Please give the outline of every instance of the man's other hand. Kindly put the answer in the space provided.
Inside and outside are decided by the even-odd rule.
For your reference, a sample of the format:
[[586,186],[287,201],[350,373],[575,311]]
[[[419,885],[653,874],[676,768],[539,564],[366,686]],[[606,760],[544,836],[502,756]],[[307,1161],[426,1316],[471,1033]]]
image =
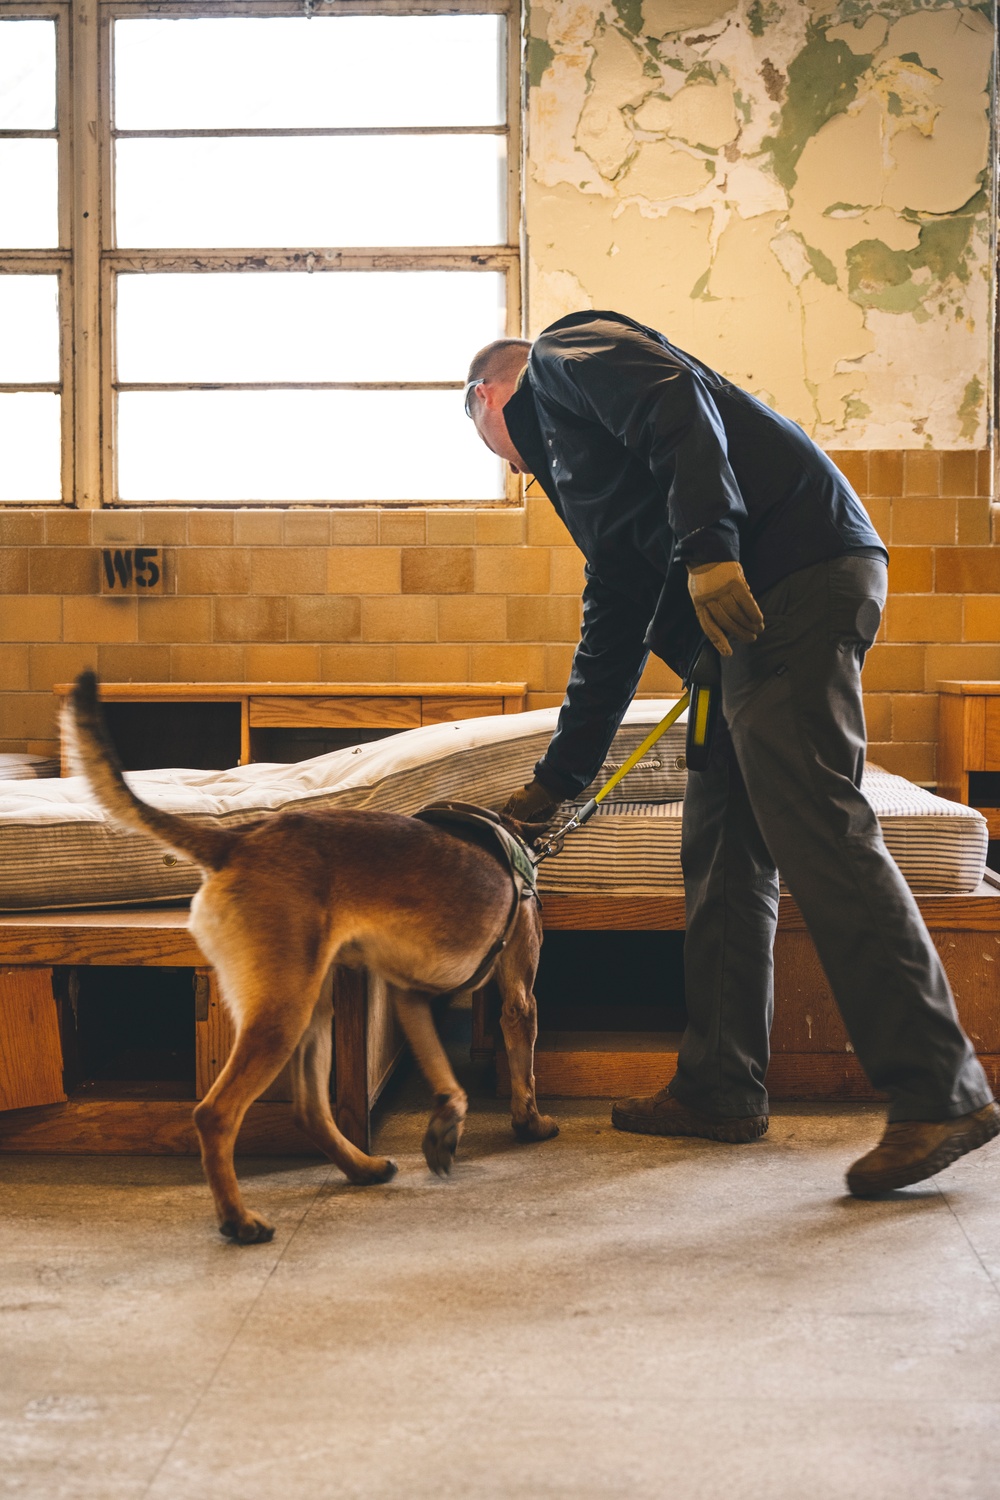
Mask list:
[[689,568],[688,586],[701,630],[723,656],[732,656],[729,636],[744,643],[754,641],[764,628],[764,618],[748,586],[741,565],[735,561],[725,561]]
[[523,787],[515,791],[501,810],[501,816],[517,823],[529,831],[534,837],[543,830],[559,803],[559,799],[555,797],[535,778]]

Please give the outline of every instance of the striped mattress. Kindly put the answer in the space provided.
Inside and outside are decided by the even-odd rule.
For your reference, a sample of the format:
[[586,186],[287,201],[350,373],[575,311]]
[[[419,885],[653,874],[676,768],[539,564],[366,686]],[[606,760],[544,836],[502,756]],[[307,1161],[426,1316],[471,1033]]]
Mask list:
[[[612,805],[604,804],[584,828],[567,839],[561,855],[543,864],[539,881],[542,892],[589,893],[612,890],[623,894],[651,894],[682,886],[680,864],[682,801],[620,801]],[[875,765],[867,766],[861,788],[878,817],[888,850],[915,894],[970,894],[982,880],[988,841],[986,821],[975,809],[949,802]],[[576,804],[565,803],[559,814],[563,822],[571,815]]]
[[[257,764],[220,772],[178,769],[129,773],[127,778],[139,796],[159,807],[233,828],[293,804],[299,809],[367,809],[412,813],[433,800],[450,798],[497,807],[530,776],[555,727],[557,708],[428,726],[296,764]],[[174,901],[193,894],[200,881],[199,870],[142,835],[116,827],[96,804],[82,777],[0,782],[0,910],[49,909]],[[679,886],[680,801],[686,780],[683,719],[672,728],[585,828],[568,839],[563,854],[542,866],[541,891],[610,890],[640,894]],[[864,787],[881,820],[889,848],[915,891],[969,893],[981,880],[987,844],[986,822],[977,811],[938,799],[907,782],[871,768]],[[670,700],[642,700],[630,706],[596,785],[634,749],[671,706]]]

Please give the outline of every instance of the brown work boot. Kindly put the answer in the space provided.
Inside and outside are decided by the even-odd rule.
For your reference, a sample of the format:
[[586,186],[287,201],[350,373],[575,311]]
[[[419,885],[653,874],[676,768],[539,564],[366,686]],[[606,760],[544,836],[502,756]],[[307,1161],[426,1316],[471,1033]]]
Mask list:
[[872,1198],[926,1179],[941,1171],[961,1156],[983,1145],[1000,1133],[1000,1106],[994,1101],[974,1112],[940,1121],[905,1121],[889,1123],[879,1144],[850,1167],[846,1179],[850,1193],[859,1198]]
[[714,1118],[684,1106],[664,1088],[656,1094],[619,1100],[613,1104],[612,1121],[615,1128],[630,1132],[675,1137],[696,1137],[728,1143],[749,1143],[759,1139],[767,1132],[769,1120],[767,1115]]

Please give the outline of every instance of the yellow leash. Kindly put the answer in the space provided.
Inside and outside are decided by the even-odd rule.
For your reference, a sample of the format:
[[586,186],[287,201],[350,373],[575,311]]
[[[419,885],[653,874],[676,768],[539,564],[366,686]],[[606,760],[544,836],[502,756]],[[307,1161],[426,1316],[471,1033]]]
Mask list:
[[[634,752],[627,759],[592,798],[558,832],[553,835],[536,851],[535,858],[539,862],[559,852],[566,836],[587,822],[607,796],[642,759],[689,706],[691,699],[690,692],[686,690],[669,711]],[[706,724],[702,726],[702,739],[707,725],[707,697],[706,693]]]

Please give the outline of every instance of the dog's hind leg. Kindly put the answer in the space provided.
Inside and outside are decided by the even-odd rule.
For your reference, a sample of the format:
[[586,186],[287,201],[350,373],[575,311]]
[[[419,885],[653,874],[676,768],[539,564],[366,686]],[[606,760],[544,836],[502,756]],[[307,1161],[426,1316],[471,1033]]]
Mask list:
[[308,1026],[297,1047],[290,1068],[292,1083],[294,1116],[297,1124],[322,1151],[331,1158],[353,1184],[365,1185],[388,1182],[396,1173],[396,1164],[388,1157],[372,1157],[361,1151],[345,1138],[336,1125],[330,1105],[329,1090],[332,1062],[332,1029],[333,1005],[329,986],[325,982]]
[[195,1111],[195,1124],[201,1144],[201,1160],[216,1207],[220,1233],[244,1246],[271,1239],[274,1229],[245,1206],[231,1157],[244,1115],[285,1066],[306,1027],[312,1005],[297,1008],[257,1005],[238,1022],[238,1032],[225,1066]]
[[423,1153],[430,1169],[439,1176],[449,1175],[462,1133],[467,1110],[467,1097],[455,1077],[435,1027],[428,997],[391,987],[398,1017],[418,1063],[435,1096],[435,1107],[422,1143]]
[[556,1135],[559,1127],[552,1117],[538,1113],[533,1066],[535,1041],[537,1036],[537,1008],[533,987],[540,949],[540,922],[534,902],[523,902],[515,929],[507,946],[501,955],[495,977],[502,999],[501,1024],[507,1052],[512,1090],[512,1128],[519,1141],[540,1141]]

